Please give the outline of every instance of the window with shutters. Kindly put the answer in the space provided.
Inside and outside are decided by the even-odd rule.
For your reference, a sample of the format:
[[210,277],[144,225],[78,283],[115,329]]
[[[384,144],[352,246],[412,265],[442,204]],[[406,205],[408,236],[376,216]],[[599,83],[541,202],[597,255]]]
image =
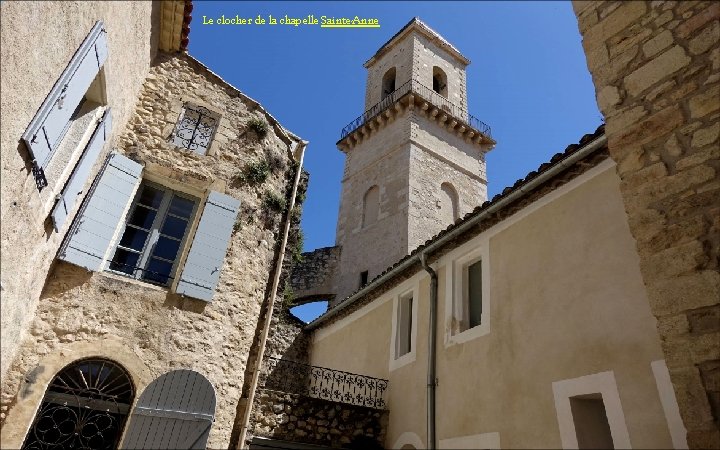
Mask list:
[[109,270],[120,273],[152,283],[167,286],[174,277],[178,260],[198,203],[196,199],[153,183],[143,182],[140,187],[131,207],[126,224],[109,265]]
[[[58,252],[58,259],[97,272],[105,270],[153,283],[172,287],[177,294],[204,301],[212,301],[224,263],[241,201],[221,192],[210,191],[202,204],[195,198],[143,179],[144,166],[117,152],[111,152],[92,184]],[[186,239],[189,248],[181,268],[177,265]],[[196,223],[191,242],[188,238],[192,223]]]
[[104,64],[107,58],[107,38],[103,23],[98,21],[77,50],[36,113],[22,137],[31,155],[34,175],[37,187],[42,192],[45,187],[50,187],[48,198],[54,198],[78,164],[101,121],[105,113],[106,98],[105,93]]
[[218,125],[219,119],[219,115],[203,107],[186,103],[183,108],[170,141],[175,145],[193,151],[201,155],[205,155],[210,147]]

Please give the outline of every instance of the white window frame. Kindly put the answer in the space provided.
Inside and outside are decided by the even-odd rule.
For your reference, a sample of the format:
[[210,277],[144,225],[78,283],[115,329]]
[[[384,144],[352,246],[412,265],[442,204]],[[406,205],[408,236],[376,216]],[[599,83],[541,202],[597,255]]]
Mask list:
[[[462,248],[448,257],[445,266],[445,315],[446,319],[445,330],[445,347],[470,341],[490,333],[490,268],[489,239],[485,237],[473,244],[473,249]],[[469,266],[478,261],[482,261],[482,304],[481,323],[474,327],[460,330],[458,324],[462,321],[467,310],[466,304],[468,300],[468,285],[466,273]]]
[[[415,280],[412,284],[408,283],[402,285],[393,298],[392,319],[392,328],[390,346],[390,352],[389,370],[392,371],[415,361],[417,352],[418,307],[419,301],[419,280]],[[398,335],[400,323],[398,324],[400,301],[410,296],[413,298],[411,316],[411,324],[410,351],[400,356],[397,355],[398,345]]]
[[626,423],[613,370],[575,378],[552,382],[552,386],[562,445],[562,449],[577,449],[578,445],[576,431],[570,404],[570,397],[592,394],[601,394],[613,442],[614,448],[632,448]]
[[[142,282],[156,285],[167,288],[175,287],[181,262],[186,252],[186,246],[191,241],[190,236],[194,229],[200,207],[201,199],[170,187],[143,178],[140,183],[135,193],[129,208],[126,214],[119,233],[114,241],[106,261],[105,271]],[[162,225],[169,215],[169,205],[175,195],[194,202],[193,208],[187,220],[187,225],[169,275],[168,281],[164,284],[146,279],[142,277],[143,270],[138,269],[147,267],[151,258],[151,250],[157,242],[157,236],[153,242],[153,234],[158,234]],[[164,191],[163,198],[158,208],[156,217],[151,225],[150,233],[143,247],[139,252],[138,267],[132,274],[110,268],[132,214],[136,208],[143,189],[146,185]]]

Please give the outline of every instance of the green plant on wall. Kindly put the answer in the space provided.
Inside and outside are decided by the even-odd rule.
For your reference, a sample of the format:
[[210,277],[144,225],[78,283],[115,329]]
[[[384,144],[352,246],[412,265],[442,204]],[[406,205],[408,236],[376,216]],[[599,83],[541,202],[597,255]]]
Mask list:
[[280,213],[285,210],[286,203],[285,198],[276,193],[269,190],[265,192],[263,199],[263,206],[269,211]]
[[248,128],[256,133],[257,136],[262,139],[267,135],[268,130],[268,126],[266,122],[262,119],[258,118],[253,118],[248,121]]
[[291,251],[292,251],[292,258],[294,263],[299,263],[303,261],[303,256],[302,256],[304,244],[304,235],[302,229],[298,229],[295,241]]
[[270,173],[270,168],[268,164],[264,159],[246,164],[241,173],[238,177],[239,181],[255,185],[261,184],[265,182]]

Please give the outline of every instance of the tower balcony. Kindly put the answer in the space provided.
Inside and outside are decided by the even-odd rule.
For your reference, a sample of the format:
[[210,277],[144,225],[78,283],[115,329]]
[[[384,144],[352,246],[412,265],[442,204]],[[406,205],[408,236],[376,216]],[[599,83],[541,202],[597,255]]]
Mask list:
[[491,138],[491,127],[470,114],[466,108],[455,104],[434,90],[414,79],[408,81],[381,100],[343,128],[341,132],[341,137],[337,144],[339,148],[346,150],[353,147],[367,137],[371,135],[373,131],[382,127],[387,123],[393,120],[407,109],[417,109],[429,118],[436,121],[447,129],[457,134],[467,141],[472,142],[488,150],[494,146],[496,142]]

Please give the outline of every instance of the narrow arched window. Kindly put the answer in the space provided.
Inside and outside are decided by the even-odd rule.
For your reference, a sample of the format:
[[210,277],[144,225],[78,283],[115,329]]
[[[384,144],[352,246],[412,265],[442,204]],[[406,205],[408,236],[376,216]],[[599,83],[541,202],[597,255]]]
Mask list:
[[377,185],[374,185],[366,191],[363,201],[362,228],[366,227],[377,221],[379,212],[379,189]]
[[23,445],[23,449],[48,448],[75,448],[114,449],[118,446],[135,393],[134,386],[127,371],[116,363],[105,359],[91,358],[76,361],[66,367],[55,376],[48,387],[39,409]]
[[394,92],[396,88],[396,69],[393,67],[388,70],[384,75],[382,81],[382,92],[381,99],[383,99]]
[[459,201],[457,192],[454,187],[449,183],[445,182],[441,184],[440,205],[440,219],[443,225],[448,225],[454,223],[459,217]]
[[447,82],[447,76],[443,70],[437,66],[433,66],[433,91],[447,98],[448,97]]

